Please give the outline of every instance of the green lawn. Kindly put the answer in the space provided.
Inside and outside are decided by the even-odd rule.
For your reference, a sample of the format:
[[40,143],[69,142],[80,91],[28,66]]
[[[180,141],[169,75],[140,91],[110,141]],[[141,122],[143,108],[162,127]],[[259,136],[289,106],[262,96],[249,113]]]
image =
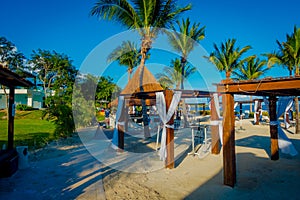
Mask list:
[[[30,149],[39,148],[43,146],[48,142],[54,139],[54,135],[53,134],[55,127],[51,122],[41,119],[42,111],[38,110],[33,111],[17,111],[15,118],[14,135],[14,146],[24,145],[29,146]],[[4,143],[7,144],[7,131],[8,123],[6,117],[5,111],[0,111],[0,117],[1,115],[0,124],[0,149]]]

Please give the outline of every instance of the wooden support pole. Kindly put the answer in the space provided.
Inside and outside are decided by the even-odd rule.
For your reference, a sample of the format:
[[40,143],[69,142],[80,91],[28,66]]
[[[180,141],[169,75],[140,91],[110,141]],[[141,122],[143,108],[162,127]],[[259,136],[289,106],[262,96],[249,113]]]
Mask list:
[[14,148],[14,120],[15,110],[14,101],[15,89],[14,87],[10,87],[9,94],[9,104],[8,111],[9,115],[8,122],[8,148],[9,150]]
[[118,124],[117,122],[118,136],[118,145],[119,149],[118,151],[122,152],[124,148],[124,139],[125,125],[126,121],[125,123],[126,116],[125,109],[124,107],[127,107],[126,106],[124,102],[124,106],[122,109],[120,115],[119,122],[123,122],[123,124]]
[[271,160],[277,160],[279,159],[279,155],[278,138],[278,128],[277,119],[276,108],[276,104],[277,100],[275,96],[270,96],[269,99],[269,105],[270,123],[270,128],[271,146]]
[[236,166],[235,145],[235,131],[234,127],[235,123],[234,112],[234,96],[231,94],[223,94],[222,96],[223,106],[224,104],[223,111],[223,168],[224,184],[229,186],[234,187],[234,186],[236,182]]
[[[174,129],[172,128],[167,128],[166,131],[166,146],[167,156],[165,162],[165,168],[169,168],[170,169],[174,168]],[[165,90],[166,111],[166,112],[168,111],[172,100],[173,94],[174,93],[170,90]],[[174,124],[174,113],[167,124],[172,125]]]
[[125,123],[124,129],[126,133],[128,130],[129,117],[128,110],[129,112],[129,107],[128,105],[127,107],[125,103]]
[[[219,154],[220,152],[220,146],[219,129],[219,125],[217,124],[213,125],[211,125],[211,132],[212,146],[211,153],[214,154]],[[215,97],[211,96],[211,121],[218,121],[219,119],[219,117],[218,117],[215,103],[214,98]]]
[[242,117],[241,117],[243,113],[242,105],[244,104],[240,103],[239,105],[240,109],[240,113],[239,111],[240,115],[240,119],[242,119]]

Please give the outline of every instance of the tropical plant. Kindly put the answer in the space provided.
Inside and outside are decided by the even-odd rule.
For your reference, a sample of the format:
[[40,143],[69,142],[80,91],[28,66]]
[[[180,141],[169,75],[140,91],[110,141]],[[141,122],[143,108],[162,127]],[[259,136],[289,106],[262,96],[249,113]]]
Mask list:
[[[186,11],[191,9],[191,4],[183,7],[178,7],[176,0],[155,0],[151,1],[139,0],[135,0],[131,1],[127,0],[99,0],[94,6],[91,11],[91,15],[96,16],[103,19],[114,20],[125,26],[126,28],[131,29],[136,29],[140,35],[142,40],[141,45],[140,78],[142,81],[145,64],[147,54],[151,48],[153,40],[155,39],[161,28],[169,28],[173,21],[182,13]],[[150,137],[148,122],[147,110],[145,100],[142,100],[143,114],[143,121],[144,125],[145,137]],[[143,91],[143,87],[144,86],[140,85],[141,90]],[[140,84],[144,83],[140,80]]]
[[243,80],[253,80],[257,79],[263,75],[268,69],[269,68],[264,68],[266,62],[265,60],[261,60],[255,56],[251,56],[249,57],[248,57],[242,65],[241,65],[234,71],[232,73],[236,78],[234,79]]
[[109,61],[107,62],[118,61],[119,65],[123,65],[127,67],[128,77],[128,82],[131,78],[131,76],[134,68],[140,63],[141,57],[140,51],[137,49],[137,45],[133,42],[129,41],[125,41],[119,46],[111,52],[107,59]]
[[294,69],[294,66],[290,59],[288,58],[287,51],[286,52],[282,44],[277,40],[276,42],[278,45],[279,50],[271,53],[262,54],[267,57],[268,61],[267,62],[267,66],[270,68],[276,64],[278,65],[282,65],[282,66],[287,68],[289,72],[289,74],[291,77]]
[[[181,55],[181,71],[182,77],[184,77],[185,68],[188,56],[190,53],[198,43],[200,40],[204,39],[205,35],[205,27],[200,27],[200,23],[193,23],[192,25],[189,18],[186,19],[178,20],[177,19],[176,23],[178,27],[178,33],[174,25],[171,26],[172,32],[166,32],[171,45],[175,51],[179,52]],[[184,84],[183,86],[184,78],[181,78],[181,89],[184,89]]]
[[[290,76],[292,76],[292,71],[295,70],[295,75],[298,76],[300,75],[300,43],[300,29],[295,26],[294,29],[293,33],[291,35],[287,34],[286,37],[286,41],[281,43],[277,40],[278,48],[279,46],[279,51],[274,53],[266,54],[265,54],[268,58],[268,66],[273,66],[271,65],[278,64],[287,67],[290,73]],[[296,128],[295,133],[300,134],[300,128],[299,107],[299,102],[298,97],[295,97],[294,102],[295,102],[296,122]]]
[[[156,76],[158,80],[159,83],[165,88],[173,88],[180,89],[181,80],[182,74],[182,67],[180,59],[177,58],[177,59],[171,61],[171,66],[169,67],[164,67],[163,69],[163,73],[158,73]],[[184,80],[188,79],[188,77],[196,71],[196,68],[189,65],[188,65],[184,68],[185,70],[183,74],[183,78]]]
[[219,47],[215,44],[214,45],[214,52],[212,52],[208,57],[204,57],[206,58],[213,64],[217,67],[219,71],[225,71],[226,73],[226,78],[229,79],[232,71],[240,66],[244,63],[245,59],[241,58],[243,54],[247,52],[251,47],[249,45],[242,48],[238,47],[235,47],[236,41],[236,39],[228,39],[226,42],[221,44],[219,49]]

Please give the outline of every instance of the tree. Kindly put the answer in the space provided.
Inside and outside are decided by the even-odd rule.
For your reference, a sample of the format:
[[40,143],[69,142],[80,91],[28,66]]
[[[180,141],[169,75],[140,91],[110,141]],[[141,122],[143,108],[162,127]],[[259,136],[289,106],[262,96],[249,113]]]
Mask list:
[[275,65],[275,64],[280,65],[287,68],[289,72],[289,74],[291,77],[294,69],[294,66],[290,59],[288,58],[287,51],[286,52],[282,44],[277,40],[276,42],[277,42],[279,50],[277,52],[275,51],[272,53],[270,53],[262,54],[267,57],[268,61],[267,64],[269,68]]
[[66,88],[71,88],[67,86],[70,84],[74,78],[73,76],[78,72],[75,69],[72,65],[72,62],[67,55],[56,53],[58,52],[38,49],[37,51],[33,51],[32,57],[29,63],[31,64],[32,68],[38,75],[39,81],[41,81],[43,87],[45,99],[46,106],[48,106],[47,98],[52,95],[54,90],[58,89],[59,87]]
[[134,42],[126,41],[119,46],[111,52],[107,59],[109,62],[114,61],[118,61],[119,64],[127,67],[128,77],[128,81],[130,80],[133,70],[139,63],[141,59],[141,55],[138,49],[137,50],[137,46]]
[[243,64],[238,67],[238,69],[232,72],[236,79],[241,80],[253,80],[257,79],[263,75],[268,69],[269,68],[264,68],[266,62],[265,60],[261,60],[255,56],[250,56]]
[[[48,62],[49,66],[52,65],[53,68],[48,68],[48,72],[49,76],[44,76],[48,83],[47,90],[51,91],[51,95],[47,96],[46,103],[47,107],[43,112],[43,118],[52,121],[55,125],[55,130],[54,132],[57,137],[67,137],[73,134],[75,130],[75,126],[74,121],[72,110],[72,101],[73,87],[77,71],[72,64],[72,62],[68,56],[54,52],[54,53],[50,55],[50,60],[44,59],[52,62]],[[39,72],[40,77],[43,77],[45,71],[42,68]],[[60,70],[55,73],[54,69]]]
[[[167,32],[167,33],[170,43],[175,51],[181,53],[181,67],[182,71],[181,73],[183,78],[185,70],[185,67],[189,53],[194,49],[195,45],[197,45],[200,40],[204,39],[205,35],[205,27],[200,27],[200,23],[195,23],[191,25],[189,18],[185,19],[180,20],[182,21],[177,20],[176,23],[179,29],[178,33],[174,25],[171,26],[173,32]],[[181,89],[185,89],[183,83],[184,81],[182,77],[181,79]]]
[[226,42],[221,44],[219,49],[219,47],[215,44],[214,45],[214,52],[213,52],[207,57],[206,58],[213,64],[217,67],[219,71],[225,71],[226,73],[226,79],[229,79],[232,71],[237,68],[243,64],[245,60],[241,59],[242,55],[248,51],[251,47],[250,45],[244,47],[240,49],[239,47],[235,47],[236,39],[228,39]]
[[[295,26],[294,29],[293,33],[291,35],[287,34],[286,37],[286,41],[281,43],[278,41],[276,41],[278,45],[279,49],[278,52],[267,54],[264,55],[268,56],[268,65],[271,66],[275,64],[278,64],[287,67],[290,73],[290,76],[292,76],[292,71],[295,70],[295,75],[298,76],[300,75],[300,29]],[[295,104],[296,120],[296,128],[295,133],[300,134],[300,127],[299,108],[299,104],[298,97],[295,97],[294,100]]]
[[[180,20],[182,21],[177,20],[176,24],[177,24],[179,31],[177,32],[176,28],[172,24],[172,28],[173,32],[167,32],[168,37],[171,44],[175,51],[181,53],[181,89],[184,89],[184,78],[185,68],[187,60],[189,53],[193,50],[195,46],[200,40],[204,39],[205,34],[204,29],[205,31],[205,27],[200,27],[200,23],[194,23],[192,26],[189,18],[185,19]],[[183,99],[183,109],[184,123],[184,127],[188,127],[188,113],[187,113],[185,101]]]
[[[155,76],[158,78],[158,82],[163,86],[166,88],[173,88],[180,89],[181,80],[182,74],[182,68],[180,59],[177,58],[171,61],[171,66],[169,67],[164,67],[163,72],[164,73],[159,73]],[[196,70],[196,68],[189,65],[187,65],[183,74],[183,80],[187,80],[189,76],[195,72]]]
[[114,93],[118,93],[122,90],[114,83],[113,84],[113,80],[110,76],[106,77],[101,76],[99,79],[97,86],[96,93],[96,100],[104,100],[110,102],[113,100],[113,95]]
[[[174,19],[184,12],[191,9],[191,4],[183,7],[178,7],[178,6],[175,0],[155,0],[151,1],[139,0],[130,1],[126,0],[99,0],[91,10],[91,15],[96,16],[103,19],[114,20],[125,26],[126,28],[131,29],[136,29],[140,35],[142,41],[141,45],[140,78],[142,80],[145,63],[147,54],[151,48],[153,40],[157,35],[161,28],[168,28],[172,23]],[[145,137],[150,137],[148,122],[147,110],[145,100],[142,100],[143,120],[144,125]],[[140,85],[141,90],[143,91],[143,87],[144,86]],[[140,83],[144,83],[141,80]]]

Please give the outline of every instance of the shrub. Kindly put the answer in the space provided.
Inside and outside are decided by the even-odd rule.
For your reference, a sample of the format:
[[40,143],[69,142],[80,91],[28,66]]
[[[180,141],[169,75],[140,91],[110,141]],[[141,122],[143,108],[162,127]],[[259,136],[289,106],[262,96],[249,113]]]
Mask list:
[[34,110],[32,107],[24,104],[19,104],[16,106],[16,110],[25,111],[29,111]]

